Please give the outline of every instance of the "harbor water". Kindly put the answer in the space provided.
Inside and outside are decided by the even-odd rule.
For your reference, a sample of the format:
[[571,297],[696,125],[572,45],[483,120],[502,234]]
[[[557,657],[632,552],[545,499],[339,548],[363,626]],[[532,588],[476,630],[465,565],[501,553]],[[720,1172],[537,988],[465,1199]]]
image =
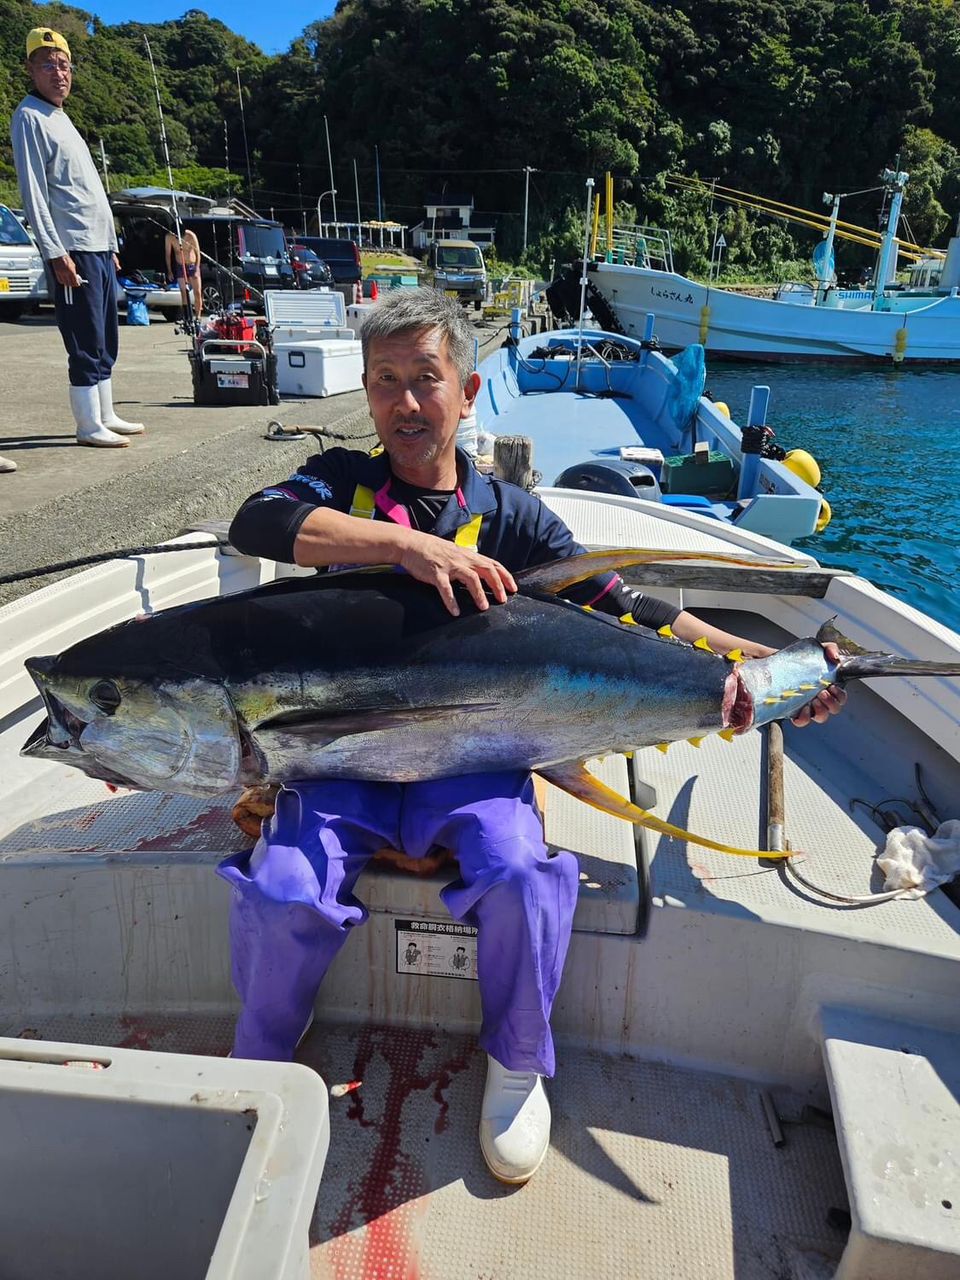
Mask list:
[[818,461],[822,472],[821,488],[833,511],[827,530],[798,544],[825,565],[852,570],[960,632],[960,596],[954,587],[960,579],[960,371],[788,365],[713,363],[708,360],[706,389],[713,398],[727,403],[736,422],[745,423],[752,385],[763,384],[772,387],[768,422],[782,447],[807,449]]

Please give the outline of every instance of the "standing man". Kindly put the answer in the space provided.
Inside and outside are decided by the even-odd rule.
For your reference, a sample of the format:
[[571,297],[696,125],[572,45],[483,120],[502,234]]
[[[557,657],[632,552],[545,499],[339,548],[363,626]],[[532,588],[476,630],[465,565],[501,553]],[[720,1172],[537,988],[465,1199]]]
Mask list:
[[56,319],[67,352],[71,407],[76,423],[78,444],[100,447],[127,447],[128,436],[143,433],[144,424],[124,422],[113,408],[111,375],[118,351],[116,280],[118,245],[112,212],[89,150],[62,107],[71,91],[73,68],[69,46],[63,35],[44,26],[31,30],[26,38],[27,71],[34,86],[14,111],[11,126],[14,160],[24,206],[53,281]]
[[198,238],[192,230],[181,230],[183,238],[179,240],[175,232],[167,232],[165,239],[165,254],[168,279],[176,279],[179,284],[184,312],[187,313],[189,294],[192,285],[194,319],[199,320],[202,316],[202,290],[200,266],[200,248]]
[[[577,860],[569,851],[549,855],[529,774],[507,771],[400,784],[348,780],[300,781],[285,785],[255,850],[226,858],[219,871],[235,888],[231,925],[234,981],[243,1003],[232,1052],[238,1057],[289,1061],[310,1023],[319,983],[348,934],[368,917],[354,891],[361,869],[385,844],[418,859],[437,846],[454,851],[460,875],[440,896],[455,919],[478,929],[477,967],[483,1020],[479,1040],[489,1059],[479,1127],[480,1148],[493,1175],[509,1184],[527,1181],[541,1163],[549,1146],[550,1109],[542,1081],[556,1069],[549,1019],[566,957],[579,885]],[[515,589],[514,571],[581,552],[567,526],[532,494],[477,472],[456,443],[458,425],[470,414],[481,381],[473,369],[473,337],[459,303],[430,288],[394,291],[374,309],[363,326],[364,386],[381,448],[370,454],[338,448],[307,460],[290,479],[250,496],[233,520],[229,539],[240,551],[310,567],[392,564],[436,588],[452,615],[460,614],[454,587],[465,588],[479,610],[499,607]],[[753,658],[773,651],[698,622],[694,616],[627,588],[615,574],[565,592],[577,602],[654,627],[671,622],[675,636],[693,642],[703,634],[718,652],[738,647]],[[828,689],[797,719],[824,720],[842,703],[842,692]]]

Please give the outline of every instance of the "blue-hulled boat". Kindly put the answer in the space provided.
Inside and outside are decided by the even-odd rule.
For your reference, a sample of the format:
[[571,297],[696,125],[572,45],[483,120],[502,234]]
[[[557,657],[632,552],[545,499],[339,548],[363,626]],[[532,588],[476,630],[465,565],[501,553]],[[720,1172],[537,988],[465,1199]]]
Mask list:
[[519,311],[514,312],[506,344],[479,365],[481,381],[476,410],[479,429],[497,435],[525,436],[533,441],[533,462],[545,485],[621,494],[678,507],[787,544],[823,529],[830,518],[830,507],[817,488],[820,468],[804,450],[785,451],[773,444],[773,433],[765,424],[770,388],[754,386],[746,428],[735,425],[725,407],[703,396],[705,372],[702,346],[692,346],[670,360],[657,351],[650,315],[643,340],[590,328],[572,328],[525,336]]

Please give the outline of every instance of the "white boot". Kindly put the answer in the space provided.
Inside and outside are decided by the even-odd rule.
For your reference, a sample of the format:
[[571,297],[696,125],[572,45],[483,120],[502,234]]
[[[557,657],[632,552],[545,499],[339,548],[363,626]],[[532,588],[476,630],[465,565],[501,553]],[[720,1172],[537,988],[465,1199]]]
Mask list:
[[17,470],[17,464],[12,460],[2,456],[0,456],[0,473],[7,472],[13,472]]
[[488,1068],[479,1129],[480,1146],[487,1165],[496,1178],[505,1183],[516,1184],[526,1182],[541,1164],[549,1148],[551,1113],[541,1077],[535,1073],[510,1071],[488,1054]]
[[127,447],[128,442],[120,436],[105,428],[100,417],[100,402],[96,386],[71,386],[69,388],[70,402],[77,428],[77,440],[79,444],[100,447]]
[[103,426],[119,434],[126,435],[142,434],[145,429],[144,424],[127,422],[118,416],[114,410],[112,394],[112,379],[107,379],[98,384],[98,390],[100,409],[100,415]]

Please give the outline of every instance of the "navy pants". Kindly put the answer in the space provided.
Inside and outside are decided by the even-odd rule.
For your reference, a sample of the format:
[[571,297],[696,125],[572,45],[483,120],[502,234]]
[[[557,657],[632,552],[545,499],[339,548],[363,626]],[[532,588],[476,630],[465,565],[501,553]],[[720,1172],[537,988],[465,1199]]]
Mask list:
[[69,291],[58,282],[53,283],[56,319],[67,354],[69,381],[72,386],[93,386],[110,378],[118,353],[118,322],[116,288],[116,273],[112,252],[71,252],[77,273],[88,282]]
[[365,922],[368,913],[352,892],[362,869],[378,849],[388,844],[418,858],[437,845],[455,851],[461,876],[440,893],[454,919],[477,927],[479,990],[482,1008],[481,1047],[509,1069],[553,1075],[556,1063],[549,1020],[568,948],[579,885],[578,860],[568,851],[549,856],[529,774],[504,772],[405,784],[341,781],[289,783],[279,794],[275,814],[253,851],[228,857],[218,870],[234,887],[231,927],[233,979],[243,1004],[233,1048],[234,1057],[290,1060],[312,1010],[320,981],[352,928]]

